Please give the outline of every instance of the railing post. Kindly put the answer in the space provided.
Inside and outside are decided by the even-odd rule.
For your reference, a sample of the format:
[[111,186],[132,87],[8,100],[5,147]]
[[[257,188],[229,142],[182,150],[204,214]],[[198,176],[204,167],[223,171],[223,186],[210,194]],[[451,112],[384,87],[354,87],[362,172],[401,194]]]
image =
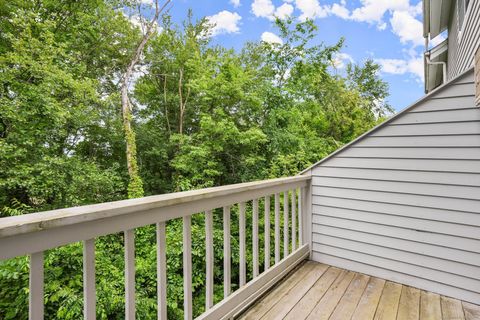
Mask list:
[[190,320],[193,318],[192,311],[192,270],[191,247],[191,216],[183,216],[183,269],[184,291],[184,320]]
[[302,220],[303,228],[302,233],[303,244],[309,244],[310,257],[311,259],[312,251],[311,235],[312,231],[312,213],[311,208],[312,204],[311,199],[312,195],[311,194],[311,179],[305,188],[304,186],[301,191],[302,195]]
[[30,263],[29,286],[29,320],[43,320],[44,316],[44,252],[38,252],[30,255]]
[[270,266],[270,196],[265,196],[264,203],[264,210],[265,214],[264,221],[264,233],[265,233],[264,237],[265,253],[264,251],[265,257],[265,263],[264,261],[265,266],[264,269],[267,270]]
[[292,227],[291,234],[292,252],[296,250],[297,237],[296,230],[296,191],[294,188],[291,192],[291,225]]
[[206,304],[206,310],[210,309],[213,305],[213,294],[214,280],[213,282],[214,272],[213,268],[214,266],[213,229],[213,214],[211,210],[210,210],[205,213],[206,243]]
[[131,229],[124,232],[125,261],[125,320],[135,320],[135,244],[134,242],[135,230]]
[[231,258],[230,235],[230,207],[226,205],[223,209],[223,217],[224,239],[224,294],[224,298],[229,297],[231,290]]
[[257,277],[259,273],[259,251],[258,244],[259,246],[258,235],[258,199],[254,199],[252,203],[252,245],[253,243],[252,249],[253,271],[253,278]]
[[157,316],[158,320],[167,320],[167,312],[166,299],[167,291],[166,284],[167,286],[166,267],[166,222],[157,223],[157,284]]
[[246,234],[245,221],[246,203],[242,201],[239,205],[239,241],[240,241],[239,245],[240,263],[239,269],[240,274],[239,275],[239,284],[242,288],[246,283],[246,247],[245,249],[246,243]]
[[280,197],[279,193],[276,193],[274,198],[275,202],[274,206],[275,206],[274,210],[275,227],[274,225],[275,231],[274,235],[275,255],[275,264],[277,264],[280,260]]
[[83,281],[84,303],[84,320],[96,320],[96,298],[95,275],[95,239],[84,240],[83,247]]

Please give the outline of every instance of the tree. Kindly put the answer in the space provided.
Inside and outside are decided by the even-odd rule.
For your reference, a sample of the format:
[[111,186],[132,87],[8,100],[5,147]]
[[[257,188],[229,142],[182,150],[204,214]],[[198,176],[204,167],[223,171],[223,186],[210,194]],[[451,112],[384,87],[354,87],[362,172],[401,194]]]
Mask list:
[[141,58],[146,44],[153,34],[159,17],[171,0],[166,0],[164,4],[160,7],[158,0],[155,0],[155,12],[153,18],[149,22],[144,24],[142,18],[140,20],[145,31],[135,49],[132,57],[121,78],[121,98],[123,125],[125,135],[126,149],[126,154],[127,166],[130,179],[128,186],[128,192],[129,198],[134,198],[143,196],[143,183],[138,171],[136,143],[135,138],[135,134],[131,126],[132,118],[131,105],[128,94],[129,86],[135,67]]

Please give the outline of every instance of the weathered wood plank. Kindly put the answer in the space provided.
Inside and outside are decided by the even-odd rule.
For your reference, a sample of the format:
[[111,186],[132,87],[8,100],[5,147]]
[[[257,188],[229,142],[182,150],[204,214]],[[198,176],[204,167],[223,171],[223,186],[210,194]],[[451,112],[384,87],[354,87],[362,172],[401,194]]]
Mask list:
[[362,274],[357,274],[350,284],[342,298],[335,309],[329,320],[342,320],[351,318],[355,310],[357,305],[360,300],[369,281],[370,277],[366,275]]
[[441,298],[441,307],[443,320],[465,320],[465,317],[461,301],[447,297],[443,296]]
[[270,291],[270,293],[257,302],[254,306],[241,316],[241,319],[250,320],[255,320],[259,319],[273,307],[281,297],[285,294],[303,278],[307,274],[315,267],[315,262],[306,262],[287,278],[277,286]]
[[323,264],[316,264],[312,270],[284,295],[280,298],[276,304],[261,318],[264,319],[277,319],[285,317],[289,312],[295,305],[309,290],[315,283],[325,272],[328,268],[328,266]]
[[397,317],[397,320],[418,320],[420,311],[420,290],[409,286],[403,286],[400,299]]
[[376,320],[388,320],[390,319],[395,320],[397,314],[399,303],[402,287],[402,285],[393,282],[387,281],[381,296],[374,318]]
[[463,307],[466,320],[476,320],[480,319],[480,305],[475,305],[470,303],[464,302],[462,302]]
[[421,295],[420,312],[420,320],[433,320],[442,318],[441,312],[440,295],[434,293],[422,291]]
[[287,320],[292,320],[305,319],[310,313],[317,303],[323,296],[327,291],[335,280],[341,273],[340,269],[334,267],[330,267],[315,283],[305,295],[290,311],[284,319]]
[[350,271],[343,270],[342,273],[335,281],[329,289],[315,307],[310,314],[307,319],[314,320],[327,320],[330,316],[338,303],[344,294],[347,288],[355,275],[355,273]]
[[384,287],[386,282],[385,280],[378,278],[374,278],[372,277],[369,282],[356,308],[352,317],[352,320],[356,320],[373,319],[379,301]]

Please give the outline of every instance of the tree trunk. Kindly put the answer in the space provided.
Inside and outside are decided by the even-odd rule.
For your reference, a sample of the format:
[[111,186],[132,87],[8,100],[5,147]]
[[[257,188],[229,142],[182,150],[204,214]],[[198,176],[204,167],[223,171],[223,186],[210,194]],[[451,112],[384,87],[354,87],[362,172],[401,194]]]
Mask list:
[[128,93],[129,83],[135,67],[139,60],[143,52],[145,46],[153,33],[153,29],[158,19],[160,14],[166,7],[171,0],[166,0],[164,4],[160,9],[158,0],[155,0],[155,14],[151,21],[146,25],[145,33],[142,37],[128,66],[126,69],[121,81],[121,98],[123,125],[126,145],[126,158],[129,177],[128,192],[128,198],[133,198],[142,197],[144,194],[143,187],[143,183],[138,171],[135,133],[131,126],[132,118],[132,112]]

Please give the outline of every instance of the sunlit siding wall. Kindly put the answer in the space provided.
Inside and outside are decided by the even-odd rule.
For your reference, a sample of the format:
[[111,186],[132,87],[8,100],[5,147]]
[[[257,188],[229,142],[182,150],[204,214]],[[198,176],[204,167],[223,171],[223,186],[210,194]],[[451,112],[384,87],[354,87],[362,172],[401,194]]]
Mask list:
[[388,279],[476,303],[480,303],[480,109],[474,106],[473,70],[465,74],[426,98],[414,107],[313,168],[312,225],[313,260]]
[[450,20],[450,24],[448,30],[448,80],[449,80],[459,75],[474,65],[474,58],[476,49],[480,47],[480,1],[471,1],[469,11],[465,17],[464,24],[459,32],[458,9],[458,1],[455,1],[454,7]]

